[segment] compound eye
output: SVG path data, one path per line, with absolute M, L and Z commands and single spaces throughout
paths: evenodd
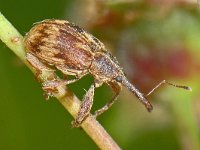
M 118 82 L 121 82 L 122 81 L 122 77 L 120 76 L 118 76 L 114 79 Z

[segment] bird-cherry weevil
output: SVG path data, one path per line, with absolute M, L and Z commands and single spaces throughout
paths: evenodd
M 44 69 L 51 70 L 55 68 L 61 71 L 63 74 L 75 76 L 75 79 L 69 80 L 65 80 L 57 79 L 43 83 L 43 88 L 48 92 L 52 90 L 57 86 L 61 84 L 65 84 L 66 85 L 74 82 L 78 80 L 84 76 L 90 74 L 94 77 L 94 81 L 85 95 L 82 101 L 81 107 L 75 120 L 72 126 L 79 126 L 89 114 L 93 103 L 93 97 L 95 88 L 100 87 L 104 82 L 113 90 L 114 94 L 111 100 L 103 107 L 95 112 L 94 115 L 95 117 L 101 114 L 107 110 L 115 101 L 121 90 L 122 85 L 128 88 L 139 100 L 145 106 L 148 111 L 151 111 L 153 108 L 151 104 L 147 99 L 145 95 L 139 91 L 136 87 L 129 82 L 125 76 L 123 71 L 115 57 L 106 49 L 103 43 L 93 36 L 79 27 L 74 24 L 64 20 L 58 20 L 52 19 L 50 20 L 45 20 L 36 24 L 27 34 L 24 40 L 24 44 L 26 51 L 26 56 L 28 61 L 34 68 L 40 72 Z M 185 86 L 181 86 L 173 85 L 175 86 L 187 89 L 190 88 Z M 165 82 L 162 82 L 150 92 L 150 93 L 161 84 Z

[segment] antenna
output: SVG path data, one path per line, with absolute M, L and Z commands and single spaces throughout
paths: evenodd
M 159 87 L 164 84 L 169 84 L 167 85 L 173 86 L 179 88 L 186 89 L 184 90 L 192 91 L 192 88 L 188 86 L 181 85 L 177 85 L 169 82 L 165 80 L 162 81 L 155 86 L 148 94 L 145 95 L 148 96 L 152 93 Z M 199 1 L 200 0 L 198 0 L 198 1 Z

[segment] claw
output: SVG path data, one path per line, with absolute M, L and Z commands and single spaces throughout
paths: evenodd
M 58 92 L 58 89 L 57 88 L 65 83 L 64 82 L 63 80 L 59 80 L 55 79 L 56 80 L 53 80 L 42 83 L 42 88 L 45 92 L 45 94 L 44 95 L 46 100 L 50 99 L 48 98 L 54 95 L 53 94 Z
M 71 122 L 72 128 L 79 127 L 80 127 L 80 125 L 77 121 L 76 123 L 76 120 L 75 120 Z

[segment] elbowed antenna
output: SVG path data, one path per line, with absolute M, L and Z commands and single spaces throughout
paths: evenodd
M 144 104 L 146 108 L 149 112 L 152 111 L 153 107 L 146 97 L 145 97 L 143 93 L 142 93 L 134 86 L 128 81 L 126 77 L 123 77 L 122 82 L 122 84 L 130 90 L 140 101 L 140 102 Z
M 188 86 L 183 85 L 179 85 L 172 83 L 169 82 L 165 80 L 162 81 L 155 86 L 146 96 L 148 96 L 152 93 L 159 87 L 164 84 L 169 84 L 167 85 L 173 86 L 177 88 L 181 88 L 189 91 L 192 91 L 192 88 Z

